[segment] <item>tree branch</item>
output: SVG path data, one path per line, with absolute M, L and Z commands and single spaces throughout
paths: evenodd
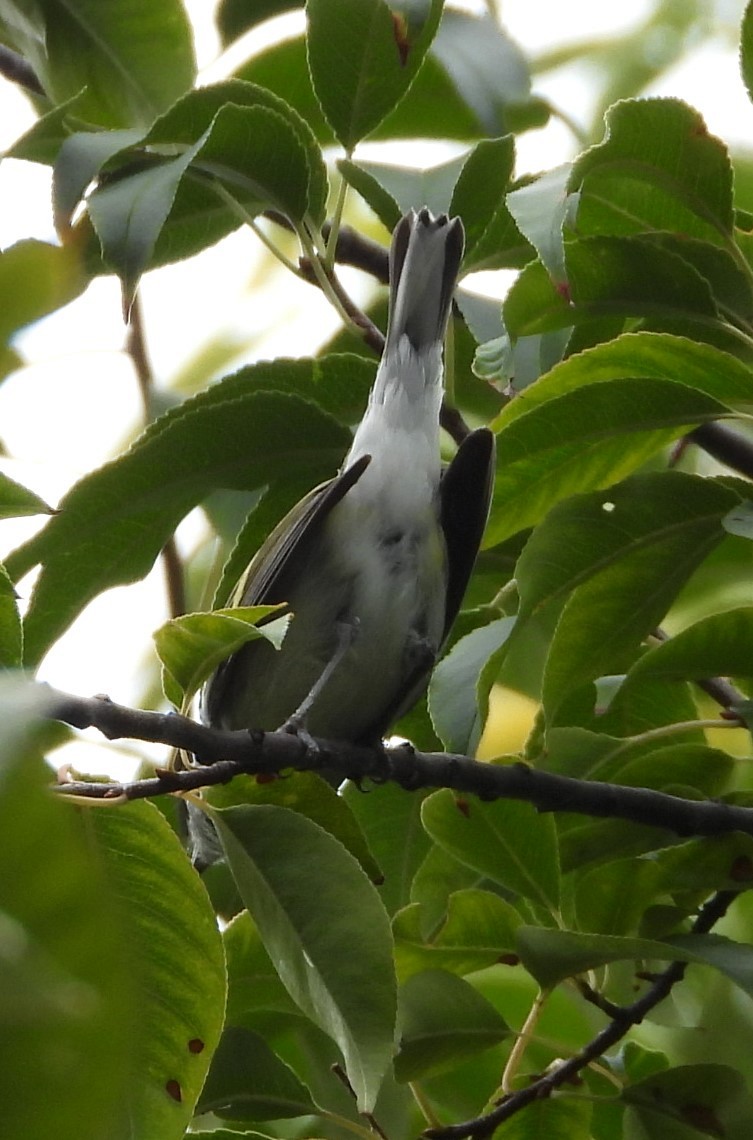
M 542 812 L 573 812 L 599 818 L 619 818 L 668 830 L 680 836 L 715 835 L 738 831 L 753 835 L 753 809 L 715 801 L 695 801 L 644 788 L 581 780 L 533 769 L 523 763 L 496 765 L 479 762 L 462 755 L 418 752 L 406 745 L 389 748 L 369 748 L 336 741 L 320 740 L 318 750 L 309 749 L 301 739 L 283 732 L 270 733 L 214 730 L 183 716 L 130 709 L 104 697 L 82 698 L 51 690 L 47 715 L 79 728 L 95 727 L 109 739 L 128 737 L 166 744 L 194 754 L 202 767 L 183 772 L 158 771 L 153 778 L 125 784 L 76 782 L 58 785 L 59 792 L 99 798 L 143 798 L 227 782 L 238 774 L 270 774 L 292 769 L 333 771 L 343 779 L 395 782 L 408 791 L 444 787 L 488 801 L 503 798 L 527 801 Z
M 479 1140 L 489 1136 L 497 1127 L 534 1101 L 548 1097 L 553 1091 L 569 1081 L 623 1038 L 633 1026 L 639 1024 L 670 992 L 674 985 L 682 979 L 688 964 L 684 962 L 673 962 L 659 975 L 645 994 L 631 1005 L 623 1007 L 611 1007 L 612 1021 L 574 1056 L 559 1064 L 524 1088 L 508 1096 L 490 1113 L 455 1125 L 427 1130 L 423 1135 L 434 1140 L 464 1140 L 468 1137 Z M 723 916 L 737 895 L 735 891 L 720 891 L 709 899 L 700 910 L 693 926 L 693 933 L 707 933 Z

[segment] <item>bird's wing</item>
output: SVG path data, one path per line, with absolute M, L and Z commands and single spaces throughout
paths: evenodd
M 316 536 L 323 521 L 360 478 L 371 460 L 366 454 L 330 480 L 311 490 L 289 511 L 270 533 L 251 561 L 232 593 L 229 604 L 233 606 L 262 604 L 285 599 L 275 598 L 276 587 L 294 555 L 302 552 L 301 548 Z
M 448 579 L 443 640 L 447 636 L 460 608 L 478 553 L 489 512 L 494 479 L 496 447 L 494 433 L 489 428 L 478 428 L 466 437 L 443 475 L 440 486 L 440 519 L 447 549 Z

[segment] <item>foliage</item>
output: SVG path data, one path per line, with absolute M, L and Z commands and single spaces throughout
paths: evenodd
M 326 293 L 348 326 L 317 358 L 251 365 L 170 408 L 127 451 L 76 484 L 55 513 L 34 493 L 2 475 L 0 515 L 49 514 L 36 536 L 10 554 L 0 577 L 0 661 L 33 668 L 87 604 L 106 589 L 143 578 L 193 506 L 221 517 L 232 491 L 247 492 L 251 512 L 218 590 L 217 606 L 226 606 L 230 582 L 287 508 L 339 465 L 366 400 L 380 334 L 344 300 L 335 272 L 347 193 L 361 198 L 389 230 L 409 206 L 460 214 L 468 237 L 463 271 L 508 269 L 517 275 L 501 307 L 462 288 L 452 323 L 453 399 L 465 419 L 492 423 L 499 461 L 486 540 L 450 650 L 435 671 L 428 699 L 402 726 L 418 747 L 476 752 L 494 687 L 501 683 L 535 701 L 539 712 L 521 757 L 542 772 L 751 804 L 750 765 L 728 752 L 729 731 L 696 681 L 731 678 L 711 691 L 750 720 L 753 601 L 750 584 L 753 369 L 753 216 L 733 191 L 750 177 L 690 105 L 639 94 L 704 28 L 704 5 L 661 2 L 630 44 L 599 44 L 606 132 L 597 124 L 572 164 L 516 181 L 514 136 L 561 112 L 535 93 L 530 64 L 492 16 L 442 9 L 441 0 L 415 0 L 398 12 L 379 0 L 309 0 L 307 35 L 265 48 L 226 82 L 195 89 L 190 27 L 179 0 L 98 4 L 92 0 L 8 0 L 0 17 L 0 40 L 33 68 L 38 122 L 8 153 L 52 168 L 58 245 L 26 240 L 0 255 L 1 375 L 19 366 L 13 334 L 76 297 L 96 275 L 117 273 L 136 329 L 141 274 L 197 253 L 244 224 L 281 253 L 294 233 L 302 259 L 286 265 Z M 671 989 L 554 1095 L 520 1107 L 498 1135 L 612 1139 L 623 1135 L 747 1137 L 753 1116 L 751 1034 L 753 849 L 749 835 L 684 837 L 644 825 L 458 797 L 449 789 L 409 794 L 393 785 L 335 793 L 308 772 L 269 782 L 244 779 L 214 793 L 212 810 L 227 858 L 200 881 L 183 853 L 171 804 L 72 805 L 49 797 L 41 757 L 55 746 L 42 698 L 10 678 L 0 690 L 0 1055 L 0 1104 L 8 1136 L 173 1140 L 185 1135 L 364 1135 L 372 1117 L 390 1138 L 475 1118 L 589 1044 L 676 961 Z M 257 634 L 258 612 L 222 610 L 173 619 L 156 634 L 168 696 L 179 705 L 223 655 Z M 452 159 L 420 172 L 362 158 L 358 143 L 417 136 L 459 143 Z M 217 17 L 226 43 L 291 2 L 222 2 Z M 742 21 L 741 76 L 753 88 L 753 3 Z M 733 907 L 721 935 L 693 918 L 717 899 Z M 29 610 L 21 616 L 12 583 L 39 566 Z M 357 235 L 351 242 L 361 267 L 383 276 L 383 264 Z M 650 32 L 662 53 L 642 51 Z

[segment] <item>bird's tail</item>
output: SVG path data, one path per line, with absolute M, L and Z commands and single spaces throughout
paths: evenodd
M 441 343 L 444 337 L 451 299 L 464 249 L 464 231 L 460 218 L 449 219 L 444 213 L 435 218 L 425 206 L 420 212 L 411 211 L 403 218 L 394 231 L 390 254 L 390 313 L 387 341 L 388 346 L 395 346 L 402 336 L 406 336 L 416 351 Z

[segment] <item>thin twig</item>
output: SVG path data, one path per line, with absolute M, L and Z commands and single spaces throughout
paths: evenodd
M 153 375 L 148 356 L 140 295 L 137 292 L 129 306 L 126 345 L 126 350 L 133 364 L 141 398 L 145 422 L 148 423 L 152 415 L 153 387 Z M 162 549 L 161 556 L 170 616 L 174 618 L 184 614 L 187 608 L 183 565 L 174 536 L 170 536 Z
M 688 963 L 675 961 L 659 974 L 645 995 L 627 1007 L 615 1007 L 611 1022 L 574 1056 L 558 1064 L 526 1087 L 510 1095 L 488 1114 L 455 1125 L 427 1130 L 423 1135 L 433 1140 L 464 1140 L 469 1137 L 480 1140 L 491 1135 L 497 1127 L 534 1101 L 545 1098 L 572 1079 L 621 1040 L 633 1026 L 639 1024 L 670 992 L 673 987 L 684 976 Z M 707 933 L 723 916 L 737 895 L 735 891 L 720 891 L 709 899 L 700 910 L 693 926 L 693 933 Z

